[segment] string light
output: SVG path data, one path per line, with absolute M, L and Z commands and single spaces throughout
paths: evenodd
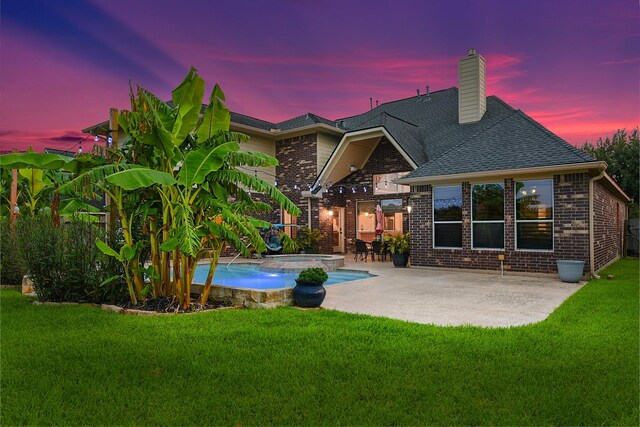
M 108 146 L 111 147 L 113 142 L 113 137 L 109 134 L 107 138 Z
M 99 137 L 96 133 L 96 135 L 94 135 L 94 141 L 97 142 L 99 141 Z

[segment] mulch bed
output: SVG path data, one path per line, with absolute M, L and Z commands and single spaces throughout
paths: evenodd
M 209 301 L 204 305 L 198 304 L 197 299 L 193 303 L 193 299 L 190 305 L 187 309 L 183 309 L 177 299 L 170 297 L 159 297 L 161 298 L 150 299 L 134 304 L 130 302 L 119 304 L 117 304 L 125 309 L 130 309 L 154 312 L 167 313 L 190 313 L 218 309 L 232 306 L 229 304 L 217 301 Z

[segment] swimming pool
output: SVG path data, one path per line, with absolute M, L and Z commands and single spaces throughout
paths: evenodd
M 292 288 L 299 273 L 288 273 L 261 271 L 259 265 L 255 264 L 237 264 L 227 267 L 221 264 L 216 268 L 213 283 L 217 285 L 228 287 L 248 289 L 271 289 Z M 370 274 L 365 272 L 345 271 L 334 271 L 328 273 L 329 278 L 324 286 L 372 277 L 374 277 Z M 209 265 L 198 265 L 195 271 L 193 282 L 202 284 L 205 283 L 209 269 Z

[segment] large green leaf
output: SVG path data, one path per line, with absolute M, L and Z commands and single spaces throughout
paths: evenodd
M 25 168 L 23 169 L 19 169 L 19 175 L 28 180 L 28 186 L 31 196 L 35 198 L 44 188 L 46 183 L 44 179 L 44 172 L 42 169 L 30 168 Z
M 82 173 L 101 165 L 105 165 L 106 161 L 103 157 L 100 157 L 88 155 L 78 157 L 74 158 L 70 161 L 64 165 L 63 169 L 69 172 L 76 174 Z
M 98 238 L 96 238 L 95 242 L 98 249 L 102 252 L 107 255 L 115 258 L 119 260 L 120 261 L 122 261 L 122 258 L 119 253 L 118 253 L 110 247 L 104 242 Z
M 90 205 L 83 201 L 76 199 L 69 199 L 61 202 L 59 211 L 61 215 L 69 215 L 77 213 L 78 211 L 93 212 L 100 212 L 100 209 L 94 206 Z
M 106 178 L 108 182 L 129 191 L 149 187 L 153 185 L 173 185 L 177 183 L 171 174 L 165 172 L 147 168 L 136 168 L 118 172 L 111 175 Z
M 56 154 L 44 153 L 36 153 L 30 152 L 28 153 L 16 153 L 0 155 L 0 167 L 11 169 L 19 169 L 31 167 L 41 169 L 60 169 L 67 163 L 72 160 L 72 158 Z
M 94 196 L 92 192 L 86 191 L 88 187 L 105 179 L 106 177 L 122 170 L 126 170 L 135 168 L 139 168 L 142 166 L 126 163 L 114 163 L 95 167 L 77 176 L 61 185 L 58 190 L 61 195 L 67 195 L 82 191 L 85 193 L 90 193 L 93 198 Z
M 180 145 L 191 131 L 193 131 L 197 124 L 202 106 L 202 102 L 204 95 L 205 83 L 203 79 L 197 74 L 197 70 L 192 66 L 190 71 L 183 81 L 172 93 L 172 99 L 176 113 L 175 121 L 172 132 L 175 144 Z
M 192 151 L 186 156 L 179 174 L 180 183 L 188 187 L 194 184 L 201 184 L 209 173 L 219 170 L 224 163 L 224 159 L 230 151 L 238 151 L 239 145 L 234 142 L 229 142 L 213 148 L 205 147 Z
M 218 84 L 216 84 L 209 99 L 209 103 L 205 110 L 204 114 L 196 132 L 199 142 L 209 139 L 219 131 L 228 131 L 230 123 L 230 111 L 224 104 L 225 96 Z
M 238 170 L 230 169 L 225 169 L 212 172 L 209 178 L 212 182 L 219 182 L 228 185 L 236 185 L 241 186 L 247 189 L 252 189 L 260 193 L 264 193 L 288 212 L 295 216 L 299 216 L 301 211 L 297 206 L 274 186 L 261 179 Z

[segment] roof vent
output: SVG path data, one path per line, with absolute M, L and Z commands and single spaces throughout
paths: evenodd
M 425 101 L 429 101 L 431 99 L 430 96 L 429 85 L 426 85 Z
M 472 48 L 468 49 L 468 56 L 476 55 L 476 49 Z
M 417 101 L 419 102 L 421 99 L 421 97 L 419 89 L 416 89 L 417 93 Z

